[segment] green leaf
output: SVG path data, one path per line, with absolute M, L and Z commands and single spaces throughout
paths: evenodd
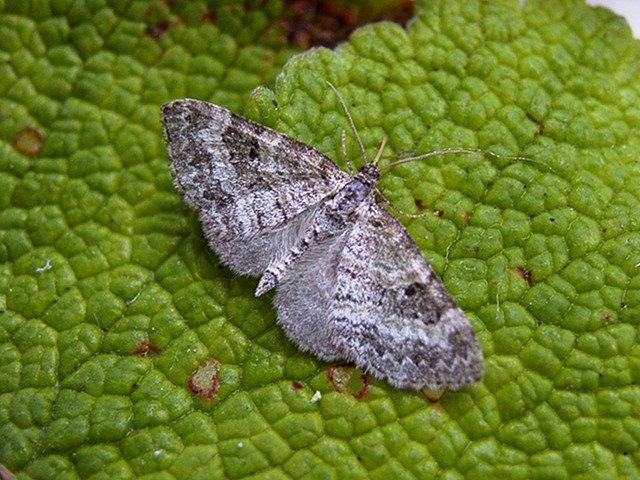
M 174 9 L 146 2 L 0 2 L 0 309 L 0 462 L 19 478 L 287 478 L 610 479 L 640 477 L 640 215 L 640 47 L 623 21 L 608 11 L 575 1 L 497 2 L 423 1 L 407 30 L 387 22 L 364 27 L 334 51 L 315 49 L 289 61 L 270 88 L 265 87 L 290 52 L 269 27 L 281 16 L 280 4 L 241 11 L 226 1 L 215 20 L 205 2 L 188 2 Z M 424 152 L 447 147 L 477 147 L 497 154 L 444 156 L 399 166 L 383 177 L 380 188 L 397 208 L 427 215 L 417 219 L 400 217 L 474 325 L 486 356 L 485 379 L 478 385 L 428 398 L 375 381 L 348 367 L 327 365 L 299 352 L 278 328 L 269 299 L 254 299 L 255 279 L 236 278 L 207 250 L 199 224 L 172 188 L 159 119 L 159 104 L 185 95 L 221 103 L 314 145 L 341 163 L 340 132 L 347 129 L 349 159 L 362 162 L 327 79 L 343 93 L 370 157 L 384 134 L 389 137 L 390 152 Z

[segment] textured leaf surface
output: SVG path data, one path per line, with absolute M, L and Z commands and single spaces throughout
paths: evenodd
M 171 187 L 159 122 L 159 103 L 180 96 L 198 97 L 240 109 L 249 89 L 269 80 L 282 56 L 270 47 L 269 14 L 227 15 L 223 33 L 201 19 L 205 6 L 198 1 L 171 13 L 143 2 L 64 2 L 0 3 L 0 285 L 0 462 L 22 478 L 407 478 L 604 479 L 640 477 L 640 214 L 640 48 L 623 22 L 606 11 L 571 2 L 425 2 L 408 31 L 390 23 L 363 28 L 335 52 L 316 50 L 288 63 L 271 90 L 256 89 L 245 111 L 259 120 L 294 135 L 339 159 L 340 133 L 346 122 L 324 80 L 331 79 L 345 96 L 370 153 L 385 132 L 394 151 L 466 146 L 529 157 L 528 161 L 482 155 L 450 156 L 398 167 L 383 179 L 382 190 L 397 207 L 427 216 L 406 222 L 413 236 L 475 325 L 487 360 L 484 383 L 430 399 L 370 380 L 347 367 L 330 367 L 298 352 L 281 334 L 268 300 L 253 298 L 254 280 L 233 278 L 205 248 L 199 226 Z M 358 159 L 356 146 L 349 140 L 350 158 Z

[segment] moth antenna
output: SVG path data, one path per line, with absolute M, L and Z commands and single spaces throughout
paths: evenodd
M 362 141 L 358 133 L 345 101 L 341 94 L 333 84 L 326 79 L 326 82 L 336 95 L 341 106 L 344 112 L 351 130 L 357 142 L 364 164 L 368 163 L 364 146 Z
M 415 156 L 407 157 L 401 159 L 393 162 L 385 166 L 381 174 L 383 174 L 389 171 L 395 167 L 399 165 L 438 156 L 450 155 L 468 153 L 487 153 L 482 150 L 477 149 L 457 148 L 444 148 L 446 149 L 437 150 Z
M 387 202 L 387 205 L 395 212 L 401 215 L 411 219 L 417 219 L 424 218 L 431 212 L 424 211 L 418 214 L 413 214 L 405 211 L 396 206 L 394 206 L 391 202 Z
M 385 147 L 388 139 L 386 135 L 383 135 L 383 136 L 379 145 L 377 152 L 373 161 L 373 165 L 377 165 L 381 157 Z
M 389 172 L 390 170 L 399 165 L 415 161 L 422 160 L 433 157 L 449 155 L 478 153 L 492 156 L 496 158 L 507 158 L 527 162 L 533 162 L 533 160 L 527 157 L 508 155 L 503 155 L 483 149 L 459 148 L 452 147 L 454 148 L 447 148 L 409 157 L 402 158 L 387 165 L 382 169 L 381 174 Z M 552 170 L 554 169 L 550 166 L 547 166 Z
M 341 154 L 343 158 L 343 161 L 347 167 L 349 173 L 353 174 L 356 170 L 354 164 L 348 156 L 346 146 L 346 133 L 344 128 L 341 133 Z

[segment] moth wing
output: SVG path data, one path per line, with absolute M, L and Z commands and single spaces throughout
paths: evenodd
M 335 341 L 330 312 L 336 283 L 337 264 L 348 235 L 344 232 L 312 246 L 295 262 L 290 266 L 285 276 L 279 280 L 274 301 L 278 313 L 277 318 L 288 338 L 295 342 L 301 350 L 311 352 L 321 359 L 327 361 L 343 359 L 344 355 L 339 351 Z
M 164 131 L 172 164 L 173 181 L 187 203 L 197 211 L 209 243 L 223 261 L 238 273 L 256 275 L 261 274 L 272 259 L 290 245 L 302 223 L 308 218 L 311 210 L 324 198 L 344 185 L 350 177 L 339 169 L 329 158 L 311 147 L 289 137 L 236 115 L 224 108 L 207 102 L 189 99 L 182 99 L 165 104 L 162 108 Z
M 335 288 L 330 308 L 332 333 L 337 347 L 344 357 L 375 376 L 387 379 L 390 384 L 402 388 L 458 388 L 481 379 L 483 369 L 482 354 L 468 319 L 449 294 L 403 226 L 384 209 L 372 202 L 365 202 L 359 209 L 360 214 L 353 228 L 344 240 L 336 266 Z

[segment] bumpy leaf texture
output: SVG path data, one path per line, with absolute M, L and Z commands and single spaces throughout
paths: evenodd
M 423 1 L 407 29 L 385 22 L 362 28 L 335 50 L 313 50 L 288 62 L 270 89 L 249 90 L 268 81 L 291 50 L 283 49 L 271 28 L 282 6 L 235 10 L 230 3 L 213 15 L 205 3 L 195 2 L 173 9 L 145 2 L 0 2 L 0 448 L 0 463 L 22 479 L 235 478 L 601 479 L 640 478 L 640 46 L 620 17 L 577 1 Z M 187 95 L 221 103 L 314 145 L 339 160 L 340 137 L 347 124 L 326 79 L 343 93 L 370 154 L 385 133 L 394 152 L 466 146 L 488 150 L 501 156 L 474 154 L 440 157 L 397 167 L 385 176 L 380 187 L 396 207 L 424 217 L 401 218 L 475 326 L 487 360 L 483 382 L 460 391 L 426 395 L 394 389 L 346 366 L 327 365 L 299 352 L 283 337 L 268 299 L 254 299 L 255 280 L 233 277 L 206 248 L 198 223 L 172 188 L 159 119 L 160 103 Z M 357 147 L 348 135 L 348 156 L 359 163 Z

